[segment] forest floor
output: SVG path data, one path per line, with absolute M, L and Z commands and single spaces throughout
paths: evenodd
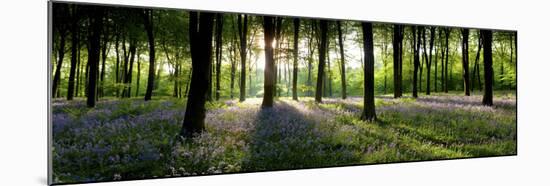
M 240 104 L 236 99 L 207 103 L 206 132 L 185 144 L 178 143 L 176 136 L 180 130 L 185 110 L 185 100 L 166 98 L 145 102 L 140 99 L 119 100 L 114 98 L 99 101 L 96 108 L 87 109 L 84 100 L 69 101 L 54 99 L 53 104 L 53 166 L 54 182 L 61 183 L 118 180 L 210 174 L 305 168 L 395 162 L 506 155 L 516 154 L 516 95 L 508 92 L 496 92 L 493 107 L 481 106 L 481 93 L 468 97 L 457 94 L 437 94 L 430 96 L 421 95 L 418 99 L 407 97 L 395 99 L 388 95 L 376 97 L 377 122 L 366 122 L 358 119 L 362 109 L 362 98 L 332 99 L 323 98 L 323 104 L 317 104 L 310 98 L 301 98 L 298 102 L 280 97 L 272 109 L 260 109 L 261 98 L 250 98 Z

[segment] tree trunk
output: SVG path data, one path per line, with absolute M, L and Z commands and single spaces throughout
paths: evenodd
M 419 53 L 420 45 L 421 31 L 420 33 L 421 26 L 418 31 L 417 29 L 418 27 L 417 26 L 413 26 L 412 29 L 413 39 L 414 53 L 414 58 L 413 62 L 414 66 L 413 75 L 413 97 L 416 98 L 418 97 L 418 93 L 417 80 L 418 69 L 420 65 Z
M 426 92 L 427 95 L 430 95 L 431 88 L 430 85 L 430 81 L 431 77 L 430 76 L 431 72 L 432 58 L 432 51 L 434 47 L 435 33 L 435 27 L 431 26 L 433 27 L 430 27 L 430 33 L 429 50 L 429 54 L 427 64 L 427 71 Z
M 126 75 L 125 80 L 125 87 L 127 87 L 126 95 L 125 96 L 129 98 L 130 96 L 131 98 L 131 89 L 132 79 L 133 65 L 134 63 L 137 50 L 136 47 L 136 39 L 133 39 L 133 41 L 131 41 L 129 50 L 130 54 L 129 68 Z
M 216 86 L 215 99 L 219 101 L 220 93 L 220 75 L 221 71 L 222 53 L 223 47 L 222 49 L 223 41 L 222 43 L 223 25 L 223 14 L 219 13 L 217 14 L 216 15 L 216 68 Z
M 155 46 L 153 30 L 153 10 L 144 10 L 143 16 L 145 29 L 146 29 L 148 41 L 149 49 L 149 66 L 147 84 L 146 92 L 144 98 L 145 101 L 151 100 L 152 95 L 154 86 L 155 68 Z
M 241 102 L 245 101 L 246 97 L 246 59 L 247 50 L 246 52 L 247 43 L 248 21 L 248 16 L 244 14 L 244 18 L 242 18 L 243 16 L 242 15 L 238 15 L 238 28 L 240 43 L 240 50 L 241 66 L 240 87 L 240 96 L 239 101 Z
M 393 36 L 392 40 L 393 48 L 393 69 L 394 75 L 393 73 L 394 81 L 394 98 L 398 98 L 402 96 L 402 52 L 403 30 L 403 26 L 399 25 L 395 24 L 397 25 L 393 25 Z
M 374 53 L 373 38 L 372 23 L 363 22 L 362 25 L 363 36 L 364 54 L 365 63 L 364 68 L 364 83 L 363 81 L 364 89 L 364 97 L 363 104 L 364 102 L 364 107 L 363 111 L 361 115 L 361 119 L 364 120 L 371 121 L 376 120 L 375 106 L 374 99 Z
M 87 106 L 91 108 L 95 107 L 96 101 L 96 96 L 97 88 L 96 84 L 98 71 L 98 66 L 100 58 L 100 42 L 101 34 L 103 26 L 103 14 L 104 8 L 99 6 L 92 8 L 90 19 L 89 40 L 90 46 L 88 50 L 88 62 L 90 66 L 89 74 L 88 76 L 89 80 L 87 92 L 88 92 L 87 99 Z
M 421 30 L 421 34 L 422 36 L 418 39 L 422 42 L 421 44 L 423 48 L 422 49 L 422 58 L 419 71 L 419 91 L 422 92 L 422 82 L 424 63 L 425 65 L 428 61 L 427 53 L 426 34 L 426 30 L 423 26 Z M 420 30 L 419 31 L 420 33 Z
M 481 80 L 479 70 L 480 70 L 479 65 L 480 53 L 482 45 L 481 42 L 481 36 L 478 31 L 478 39 L 476 56 L 474 64 L 474 69 L 472 73 L 471 84 L 471 91 L 473 91 L 475 87 L 476 79 L 476 75 L 477 77 L 477 79 L 479 90 L 481 90 Z
M 444 73 L 444 79 L 443 83 L 444 87 L 444 92 L 447 93 L 448 93 L 448 83 L 449 85 L 448 78 L 448 67 L 449 49 L 449 41 L 450 29 L 448 28 L 446 29 L 445 30 L 445 56 Z
M 105 66 L 108 50 L 109 47 L 108 42 L 108 36 L 107 34 L 108 30 L 106 29 L 104 34 L 103 35 L 103 40 L 104 38 L 101 54 L 102 55 L 101 58 L 102 63 L 101 65 L 100 80 L 100 84 L 98 92 L 99 92 L 98 95 L 99 97 L 103 97 L 104 95 L 104 88 L 105 70 Z
M 78 53 L 78 45 L 79 41 L 78 32 L 79 29 L 78 24 L 78 17 L 76 7 L 76 5 L 73 9 L 72 14 L 71 35 L 71 63 L 68 83 L 67 100 L 73 100 L 74 95 L 75 73 L 78 64 L 77 63 L 77 58 L 79 58 Z
M 315 45 L 313 44 L 315 35 L 315 20 L 311 20 L 311 33 L 309 34 L 308 51 L 308 64 L 307 83 L 306 81 L 307 87 L 307 96 L 312 96 L 312 75 L 313 57 L 314 52 L 315 48 Z
M 328 90 L 327 88 L 328 93 L 328 97 L 332 97 L 332 76 L 330 58 L 330 41 L 331 40 L 327 39 L 327 43 L 326 46 L 327 46 L 326 50 L 327 56 L 326 55 L 327 63 L 327 74 L 325 75 L 325 79 L 328 86 Z
M 322 101 L 323 80 L 324 76 L 325 62 L 327 43 L 327 21 L 325 20 L 320 20 L 320 38 L 319 55 L 319 59 L 318 72 L 316 89 L 315 100 L 317 103 L 321 103 Z
M 293 62 L 294 60 L 293 67 L 292 90 L 292 94 L 293 100 L 298 100 L 297 86 L 298 72 L 298 53 L 299 47 L 298 49 L 299 40 L 300 20 L 299 18 L 294 18 L 293 22 L 294 24 L 294 31 L 293 50 L 293 58 L 294 56 Z
M 207 86 L 204 82 L 211 78 L 207 73 L 211 69 L 213 24 L 214 17 L 213 13 L 200 13 L 200 19 L 196 12 L 190 12 L 189 28 L 189 32 L 191 40 L 190 44 L 191 48 L 192 67 L 193 69 L 187 105 L 180 135 L 186 138 L 190 138 L 204 131 L 204 121 L 206 109 L 205 107 L 206 99 Z
M 59 32 L 60 38 L 59 48 L 57 54 L 58 52 L 58 61 L 56 65 L 56 69 L 54 75 L 52 89 L 52 94 L 53 96 L 57 95 L 58 88 L 60 80 L 61 69 L 64 57 L 65 51 L 65 47 L 66 33 L 64 30 Z
M 342 99 L 346 99 L 347 98 L 346 87 L 346 77 L 345 58 L 343 40 L 341 24 L 341 21 L 337 21 L 338 37 L 340 53 L 340 59 L 341 73 L 341 77 L 342 95 Z
M 464 92 L 466 96 L 470 96 L 470 90 L 469 61 L 469 29 L 465 28 L 463 29 L 462 30 L 462 62 L 463 70 Z
M 136 91 L 135 96 L 138 97 L 139 95 L 140 83 L 141 67 L 140 58 L 138 54 L 137 63 L 137 72 L 136 87 Z
M 81 76 L 81 59 L 80 55 L 81 45 L 80 43 L 77 43 L 77 62 L 76 81 L 76 85 L 75 96 L 78 97 L 80 96 Z M 80 33 L 78 37 L 80 38 Z
M 267 16 L 263 16 L 264 39 L 265 62 L 264 83 L 264 92 L 262 104 L 262 108 L 269 108 L 273 106 L 274 80 L 275 82 L 274 72 L 274 68 L 273 47 L 272 47 L 274 32 L 273 17 Z
M 492 106 L 493 104 L 493 71 L 492 48 L 492 31 L 490 30 L 480 30 L 483 44 L 483 51 L 484 73 L 484 93 L 482 103 L 487 106 Z

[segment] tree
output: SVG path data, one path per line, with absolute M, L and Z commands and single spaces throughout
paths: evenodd
M 320 38 L 319 55 L 319 59 L 318 72 L 316 90 L 315 96 L 315 100 L 317 103 L 321 103 L 322 101 L 323 82 L 325 65 L 325 60 L 327 48 L 327 30 L 328 32 L 327 25 L 327 21 L 325 20 L 320 20 Z
M 197 134 L 201 133 L 204 129 L 204 120 L 206 112 L 205 104 L 208 85 L 203 82 L 211 78 L 207 72 L 211 69 L 213 24 L 214 17 L 213 13 L 204 13 L 190 12 L 189 23 L 189 31 L 192 65 L 192 73 L 187 105 L 180 135 L 186 138 L 190 138 Z
M 481 35 L 479 31 L 478 32 L 477 36 L 478 34 L 477 49 L 476 56 L 474 64 L 474 69 L 472 75 L 474 77 L 470 78 L 472 79 L 471 86 L 471 91 L 475 90 L 474 89 L 475 84 L 476 80 L 475 80 L 477 75 L 477 83 L 480 91 L 482 89 L 480 71 L 480 64 L 479 66 L 480 53 L 482 48 L 482 44 Z
M 248 21 L 248 17 L 247 15 L 241 16 L 243 15 L 238 15 L 238 28 L 240 43 L 240 50 L 241 66 L 240 87 L 240 96 L 239 100 L 240 102 L 245 101 L 246 95 L 246 63 L 247 49 L 246 51 L 247 43 Z
M 393 24 L 393 36 L 392 40 L 393 48 L 393 56 L 394 88 L 394 98 L 398 98 L 402 96 L 402 66 L 403 38 L 403 26 L 395 24 L 394 26 Z
M 293 58 L 294 56 L 293 62 L 294 60 L 293 66 L 292 85 L 292 94 L 293 100 L 298 100 L 297 89 L 298 69 L 298 53 L 299 47 L 298 49 L 299 40 L 300 20 L 299 18 L 295 18 L 293 19 L 294 27 L 294 31 L 293 50 Z
M 493 104 L 493 71 L 492 48 L 492 31 L 490 30 L 482 30 L 480 31 L 481 35 L 483 44 L 483 51 L 484 73 L 484 93 L 482 101 L 483 105 L 490 106 L 494 105 Z
M 422 58 L 419 69 L 419 91 L 422 92 L 422 79 L 424 64 L 426 64 L 428 61 L 427 49 L 426 38 L 426 28 L 422 27 L 419 28 L 422 28 L 418 31 L 421 32 L 421 37 L 419 37 L 419 42 L 421 42 L 422 48 Z
M 88 39 L 89 43 L 88 54 L 88 63 L 90 67 L 88 78 L 87 101 L 87 106 L 91 108 L 91 107 L 95 107 L 96 102 L 97 84 L 98 67 L 100 58 L 100 42 L 101 34 L 103 26 L 103 19 L 104 7 L 100 6 L 95 6 L 90 8 L 89 12 L 90 16 L 89 21 L 90 22 Z
M 58 93 L 58 86 L 60 81 L 61 69 L 63 63 L 65 51 L 65 47 L 67 34 L 67 24 L 66 24 L 68 16 L 68 8 L 66 4 L 58 4 L 60 5 L 54 4 L 60 7 L 55 8 L 59 11 L 54 12 L 56 13 L 52 16 L 54 16 L 54 20 L 59 20 L 53 22 L 53 28 L 55 28 L 55 30 L 54 34 L 56 33 L 58 34 L 60 39 L 59 41 L 58 52 L 57 50 L 58 57 L 56 67 L 52 84 L 52 96 L 54 96 L 55 97 Z
M 432 62 L 432 51 L 434 47 L 435 33 L 436 31 L 434 26 L 430 27 L 430 33 L 429 50 L 429 54 L 427 62 L 427 80 L 426 87 L 427 85 L 426 91 L 426 95 L 430 95 L 430 74 Z M 437 67 L 436 68 L 437 70 Z
M 223 43 L 222 39 L 223 29 L 223 14 L 221 13 L 217 13 L 216 16 L 216 48 L 215 52 L 216 58 L 216 67 L 215 65 L 216 73 L 216 86 L 215 99 L 219 101 L 220 93 L 220 75 L 221 71 L 222 53 L 223 48 L 222 47 Z
M 468 45 L 469 39 L 469 29 L 465 28 L 463 29 L 462 30 L 462 60 L 463 74 L 464 88 L 464 92 L 466 96 L 470 96 L 470 92 L 469 65 L 469 43 Z
M 443 66 L 442 64 L 442 68 L 444 65 L 444 71 L 441 72 L 445 74 L 442 76 L 443 82 L 443 86 L 445 94 L 446 93 L 448 93 L 448 71 L 449 45 L 449 40 L 450 32 L 451 32 L 450 28 L 446 28 L 444 29 L 445 39 L 445 61 Z
M 371 121 L 376 120 L 375 106 L 374 101 L 374 55 L 373 36 L 372 23 L 364 22 L 360 25 L 362 25 L 363 38 L 364 54 L 365 64 L 363 69 L 364 71 L 364 100 L 363 98 L 364 107 L 363 111 L 361 115 L 361 119 L 364 120 Z
M 129 49 L 129 56 L 128 69 L 126 70 L 125 71 L 123 80 L 124 86 L 122 97 L 128 97 L 128 99 L 131 95 L 131 88 L 132 78 L 133 66 L 136 54 L 137 47 L 136 38 L 132 38 L 130 42 Z
M 421 34 L 420 29 L 421 31 L 422 27 L 414 26 L 412 28 L 413 41 L 413 45 L 414 51 L 413 49 L 414 56 L 413 63 L 414 67 L 413 74 L 413 93 L 412 93 L 414 98 L 417 98 L 418 96 L 417 76 L 420 64 L 420 58 L 419 60 L 420 51 L 419 53 L 421 41 L 420 43 Z
M 346 91 L 346 79 L 345 58 L 343 41 L 341 23 L 341 21 L 337 21 L 338 37 L 340 53 L 340 57 L 341 73 L 341 77 L 342 95 L 342 99 L 346 99 L 347 96 Z
M 77 8 L 78 6 L 73 5 L 71 11 L 71 57 L 69 77 L 68 83 L 67 100 L 73 100 L 74 95 L 75 73 L 77 66 L 77 58 L 79 58 L 80 57 L 78 52 L 79 46 L 79 29 L 78 25 L 80 17 Z
M 273 106 L 274 82 L 275 84 L 274 69 L 273 47 L 272 45 L 274 37 L 274 32 L 273 17 L 267 16 L 263 16 L 264 40 L 265 65 L 264 80 L 264 92 L 262 104 L 262 108 L 268 108 Z
M 153 30 L 153 10 L 143 10 L 143 12 L 142 16 L 144 21 L 143 22 L 147 34 L 149 49 L 149 66 L 146 91 L 144 99 L 146 101 L 151 100 L 152 95 L 154 86 L 155 68 L 155 44 Z

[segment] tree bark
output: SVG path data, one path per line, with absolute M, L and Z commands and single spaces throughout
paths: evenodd
M 189 31 L 191 41 L 190 45 L 191 47 L 192 69 L 193 68 L 187 105 L 180 135 L 186 138 L 190 138 L 204 131 L 204 121 L 206 109 L 205 107 L 206 99 L 207 86 L 204 82 L 211 78 L 207 73 L 211 69 L 213 24 L 214 17 L 213 13 L 200 13 L 200 17 L 197 12 L 190 12 Z
M 92 8 L 90 18 L 89 39 L 88 39 L 90 46 L 88 50 L 88 61 L 90 68 L 88 78 L 89 84 L 88 82 L 87 97 L 87 106 L 91 108 L 95 106 L 96 102 L 97 82 L 98 66 L 100 58 L 100 42 L 101 34 L 103 26 L 103 18 L 104 8 L 99 6 Z
M 342 99 L 346 99 L 347 98 L 346 81 L 346 74 L 345 59 L 344 48 L 341 24 L 341 21 L 337 21 L 338 37 L 340 53 L 340 59 L 341 73 L 341 77 L 342 95 Z
M 223 28 L 223 14 L 221 13 L 217 13 L 219 14 L 216 14 L 216 61 L 216 86 L 215 99 L 219 101 L 220 95 L 220 78 L 221 68 L 223 44 L 222 40 Z
M 52 89 L 52 94 L 54 97 L 57 93 L 60 80 L 61 69 L 64 57 L 65 51 L 65 47 L 66 33 L 65 31 L 61 31 L 59 32 L 60 38 L 60 42 L 58 52 L 58 61 L 56 65 L 56 69 L 54 75 Z
M 402 52 L 403 30 L 403 26 L 399 25 L 395 24 L 397 25 L 393 25 L 393 36 L 392 40 L 393 48 L 393 69 L 394 75 L 393 73 L 394 81 L 394 98 L 398 98 L 402 96 Z
M 262 104 L 262 108 L 269 108 L 273 106 L 274 83 L 275 79 L 274 74 L 274 68 L 273 49 L 272 45 L 273 41 L 274 33 L 273 17 L 267 16 L 263 16 L 264 39 L 264 45 L 265 61 L 264 84 L 264 92 Z
M 435 27 L 431 26 L 433 27 L 430 27 L 430 33 L 429 50 L 429 54 L 427 62 L 427 72 L 426 91 L 426 95 L 430 95 L 431 88 L 430 85 L 431 76 L 430 78 L 431 73 L 432 57 L 432 52 L 434 47 L 435 33 Z
M 323 80 L 324 76 L 325 62 L 327 43 L 327 21 L 325 20 L 320 20 L 320 38 L 319 55 L 319 59 L 318 72 L 316 89 L 315 100 L 318 104 L 322 102 Z
M 420 65 L 419 52 L 420 46 L 420 42 L 421 34 L 420 30 L 417 30 L 418 27 L 417 26 L 413 26 L 412 29 L 413 38 L 414 54 L 414 58 L 413 63 L 414 67 L 413 74 L 413 97 L 416 98 L 418 97 L 418 92 L 417 79 L 418 69 Z
M 364 120 L 371 121 L 376 120 L 375 106 L 374 99 L 374 53 L 373 38 L 372 23 L 363 22 L 362 25 L 363 38 L 364 52 L 364 56 L 365 62 L 364 69 L 364 97 L 363 104 L 364 102 L 364 107 L 363 111 L 361 115 L 361 119 Z
M 67 100 L 73 100 L 74 95 L 75 73 L 78 64 L 77 63 L 77 58 L 79 58 L 78 54 L 79 40 L 78 32 L 79 28 L 78 26 L 79 16 L 77 10 L 77 6 L 73 6 L 72 12 L 71 33 L 71 63 L 68 83 Z
M 104 95 L 104 88 L 105 70 L 105 66 L 108 50 L 109 46 L 108 41 L 109 40 L 108 35 L 108 31 L 106 28 L 103 34 L 103 45 L 101 53 L 101 60 L 102 62 L 101 66 L 100 79 L 100 84 L 98 92 L 98 96 L 101 97 L 105 96 Z
M 470 90 L 469 61 L 469 29 L 465 28 L 463 29 L 462 30 L 462 58 L 463 74 L 464 88 L 464 92 L 465 96 L 470 96 Z
M 243 16 L 242 15 L 238 15 L 238 28 L 240 43 L 240 50 L 241 66 L 240 87 L 240 96 L 239 101 L 241 102 L 245 101 L 246 97 L 246 66 L 247 52 L 246 50 L 247 44 L 248 20 L 248 16 L 244 14 L 244 18 L 242 18 Z
M 145 101 L 151 100 L 152 95 L 154 86 L 155 68 L 155 46 L 153 30 L 153 10 L 144 10 L 143 16 L 145 29 L 146 29 L 148 41 L 149 49 L 149 66 L 147 84 L 146 92 L 144 98 Z
M 294 18 L 293 22 L 294 24 L 294 31 L 293 50 L 293 58 L 294 56 L 293 62 L 294 60 L 293 66 L 292 85 L 292 99 L 294 100 L 298 100 L 297 86 L 298 72 L 298 53 L 299 47 L 298 49 L 299 40 L 300 20 L 299 18 Z
M 493 71 L 492 48 L 492 31 L 490 30 L 480 30 L 483 44 L 483 51 L 484 73 L 484 93 L 482 103 L 487 106 L 492 106 L 493 104 Z
M 448 93 L 448 83 L 449 85 L 448 78 L 448 67 L 449 49 L 449 40 L 450 30 L 451 29 L 447 28 L 445 30 L 445 55 L 444 72 L 444 79 L 443 83 L 444 87 L 444 92 L 447 93 Z

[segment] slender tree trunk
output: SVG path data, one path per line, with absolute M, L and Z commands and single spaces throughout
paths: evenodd
M 466 29 L 462 29 L 462 62 L 463 70 L 464 92 L 466 96 L 470 96 L 470 85 L 469 66 L 469 29 L 465 28 Z
M 444 87 L 444 92 L 447 93 L 448 93 L 448 83 L 449 85 L 448 78 L 448 69 L 449 51 L 449 41 L 450 29 L 448 28 L 446 29 L 445 30 L 445 56 L 444 73 L 444 83 L 443 81 Z
M 421 39 L 422 51 L 422 58 L 419 71 L 419 91 L 422 92 L 422 81 L 424 64 L 426 64 L 428 59 L 427 54 L 426 35 L 426 30 L 423 26 L 421 30 L 418 31 L 421 32 L 421 38 L 419 38 L 419 42 Z
M 341 73 L 341 77 L 342 95 L 342 99 L 346 99 L 347 98 L 346 85 L 346 75 L 345 58 L 343 40 L 341 24 L 341 21 L 337 21 L 338 37 L 340 53 L 340 57 Z
M 314 51 L 315 47 L 313 43 L 314 42 L 315 28 L 315 20 L 311 20 L 311 33 L 309 34 L 308 51 L 308 62 L 307 85 L 308 89 L 307 90 L 307 94 L 308 96 L 312 96 L 312 72 L 313 59 Z
M 493 104 L 493 71 L 492 48 L 492 31 L 490 30 L 480 30 L 483 44 L 483 50 L 484 72 L 484 93 L 482 103 L 487 106 L 492 106 Z
M 402 96 L 402 80 L 401 76 L 402 72 L 402 52 L 403 30 L 403 26 L 399 25 L 395 24 L 397 25 L 393 25 L 393 36 L 392 40 L 393 48 L 393 58 L 394 86 L 394 98 L 398 98 Z
M 129 51 L 130 51 L 130 55 L 129 68 L 126 75 L 125 82 L 127 89 L 126 95 L 125 96 L 129 98 L 130 96 L 131 98 L 131 89 L 132 79 L 133 65 L 134 63 L 137 50 L 136 47 L 136 40 L 135 38 L 132 42 L 131 40 Z
M 246 97 L 246 61 L 247 57 L 246 56 L 247 52 L 246 48 L 247 44 L 248 20 L 248 16 L 244 14 L 244 18 L 242 18 L 243 16 L 242 15 L 238 15 L 238 27 L 240 43 L 240 50 L 241 66 L 240 87 L 240 96 L 239 101 L 241 102 L 245 101 Z
M 434 47 L 435 33 L 435 27 L 431 26 L 433 27 L 430 27 L 430 33 L 429 50 L 429 54 L 427 62 L 427 72 L 426 93 L 428 95 L 430 95 L 431 88 L 430 85 L 431 68 L 432 62 L 432 51 Z
M 298 100 L 297 86 L 298 72 L 298 53 L 299 47 L 298 49 L 299 39 L 300 24 L 300 20 L 299 18 L 295 18 L 293 19 L 294 27 L 294 31 L 293 50 L 293 58 L 294 56 L 293 62 L 294 60 L 293 67 L 292 90 L 292 94 L 293 100 Z
M 421 34 L 420 30 L 417 30 L 418 27 L 417 26 L 413 26 L 412 30 L 413 38 L 414 53 L 414 57 L 413 64 L 414 62 L 413 81 L 413 97 L 416 98 L 418 97 L 418 93 L 417 80 L 418 69 L 420 65 L 420 61 L 419 56 L 420 42 Z
M 66 33 L 64 30 L 59 32 L 60 38 L 59 48 L 57 54 L 58 52 L 58 61 L 56 65 L 56 69 L 54 75 L 52 89 L 52 95 L 57 95 L 58 88 L 60 80 L 61 69 L 64 57 L 65 51 L 65 47 Z
M 99 6 L 92 8 L 90 19 L 89 40 L 90 46 L 88 50 L 88 62 L 90 65 L 88 89 L 87 102 L 87 106 L 91 108 L 91 107 L 95 107 L 96 101 L 96 96 L 97 88 L 96 84 L 98 71 L 98 66 L 100 58 L 100 39 L 103 26 L 103 18 L 104 8 Z
M 137 97 L 139 96 L 140 82 L 141 68 L 141 64 L 139 55 L 138 53 L 137 60 L 137 70 L 136 87 L 136 91 L 135 96 Z
M 220 78 L 221 68 L 223 44 L 222 40 L 223 28 L 223 14 L 219 13 L 217 14 L 216 15 L 216 88 L 215 99 L 219 101 L 220 93 Z
M 514 39 L 512 38 L 513 36 L 514 35 L 510 34 L 510 66 L 514 67 L 514 44 L 513 46 Z M 507 84 L 510 86 L 510 90 L 513 90 L 512 83 L 512 81 L 509 82 L 511 83 Z M 515 69 L 514 70 L 515 72 Z
M 190 12 L 189 31 L 191 42 L 191 53 L 193 70 L 191 80 L 190 90 L 181 131 L 180 130 L 180 135 L 186 138 L 190 138 L 204 131 L 204 120 L 206 112 L 206 107 L 205 109 L 207 86 L 204 82 L 212 77 L 208 76 L 208 72 L 211 68 L 212 64 L 212 46 L 213 24 L 214 17 L 213 13 L 200 13 L 200 17 L 197 12 Z
M 275 82 L 274 71 L 274 66 L 273 49 L 272 45 L 274 32 L 273 17 L 267 16 L 263 16 L 264 40 L 265 61 L 264 84 L 264 94 L 262 104 L 262 108 L 269 108 L 273 106 L 274 80 Z
M 149 49 L 149 66 L 147 84 L 146 92 L 144 98 L 145 101 L 151 100 L 152 95 L 153 91 L 155 72 L 155 46 L 153 30 L 153 10 L 144 10 L 143 16 L 145 29 L 146 29 L 148 41 Z
M 281 89 L 277 88 L 278 81 L 280 81 L 280 77 L 279 76 L 280 72 L 279 64 L 279 60 L 281 53 L 279 50 L 282 42 L 280 42 L 281 38 L 282 24 L 283 19 L 280 17 L 276 17 L 274 26 L 275 32 L 275 39 L 274 58 L 274 76 L 275 80 L 274 85 L 274 93 L 275 97 L 280 95 L 280 90 Z
M 330 43 L 329 45 L 330 40 L 328 38 L 327 41 L 327 46 L 326 50 L 327 54 L 326 53 L 327 57 L 327 74 L 325 76 L 326 81 L 327 79 L 328 89 L 328 96 L 331 97 L 332 97 L 332 76 L 330 58 L 330 52 L 329 47 L 330 49 Z
M 361 119 L 364 120 L 371 121 L 376 120 L 375 106 L 374 99 L 374 51 L 373 38 L 372 23 L 364 22 L 362 24 L 363 38 L 364 52 L 365 58 L 364 56 L 365 62 L 364 69 L 364 97 L 363 101 L 364 107 L 363 111 L 361 115 Z
M 72 20 L 71 29 L 71 63 L 69 76 L 68 87 L 67 96 L 67 100 L 73 100 L 74 95 L 75 73 L 78 64 L 77 63 L 77 58 L 79 58 L 78 53 L 78 45 L 79 41 L 78 32 L 78 23 L 77 12 L 76 8 L 73 8 L 72 16 L 73 16 Z
M 80 54 L 81 46 L 80 42 L 78 43 L 77 44 L 77 62 L 76 83 L 76 87 L 75 93 L 76 97 L 79 97 L 80 95 L 81 77 L 81 59 Z M 76 36 L 79 37 L 80 39 L 80 36 Z
M 108 35 L 108 31 L 106 28 L 105 31 L 103 34 L 103 45 L 101 53 L 101 60 L 102 60 L 100 76 L 100 84 L 98 92 L 98 97 L 103 97 L 104 95 L 104 88 L 105 70 L 105 65 L 109 46 L 108 41 L 109 40 Z
M 324 77 L 325 62 L 327 43 L 327 21 L 325 20 L 320 20 L 320 36 L 319 57 L 319 61 L 318 72 L 316 89 L 315 100 L 317 103 L 321 103 L 322 101 L 323 79 Z

